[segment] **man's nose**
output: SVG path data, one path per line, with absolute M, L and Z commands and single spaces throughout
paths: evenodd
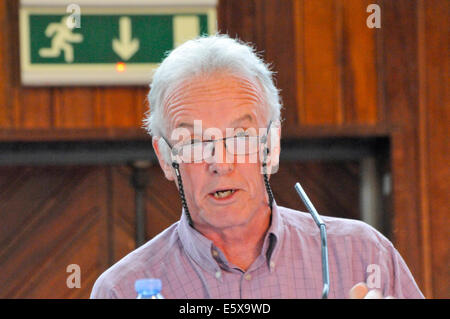
M 234 165 L 233 156 L 227 155 L 227 149 L 225 145 L 225 140 L 219 140 L 214 143 L 214 147 L 212 150 L 212 155 L 209 161 L 208 160 L 209 166 L 209 170 L 212 174 L 225 175 L 233 171 Z

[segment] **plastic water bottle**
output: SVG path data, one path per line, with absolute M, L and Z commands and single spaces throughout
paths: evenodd
M 137 293 L 137 299 L 164 299 L 164 298 L 161 293 L 162 284 L 160 279 L 148 278 L 144 279 L 139 279 L 135 281 L 135 289 Z

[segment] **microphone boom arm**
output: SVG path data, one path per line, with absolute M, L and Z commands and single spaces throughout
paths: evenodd
M 300 197 L 317 225 L 319 227 L 321 240 L 322 266 L 322 274 L 323 284 L 322 299 L 327 299 L 329 291 L 329 271 L 328 254 L 327 243 L 326 226 L 318 213 L 301 186 L 298 182 L 295 184 L 295 188 Z

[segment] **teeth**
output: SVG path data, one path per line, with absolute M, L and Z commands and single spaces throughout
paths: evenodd
M 223 198 L 228 196 L 232 194 L 233 192 L 234 194 L 234 190 L 227 190 L 225 191 L 219 191 L 214 193 L 214 197 L 217 198 Z

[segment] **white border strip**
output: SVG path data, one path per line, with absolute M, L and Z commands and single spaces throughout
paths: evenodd
M 119 74 L 117 71 L 113 70 L 94 71 L 72 70 L 69 72 L 62 72 L 58 70 L 45 70 L 45 76 L 43 76 L 43 72 L 33 70 L 22 72 L 22 84 L 32 86 L 83 86 L 98 85 L 105 86 L 126 85 L 147 86 L 150 84 L 153 72 L 147 68 L 143 68 L 140 70 L 133 70 L 130 72 L 124 72 Z
M 21 0 L 20 2 L 21 6 L 66 6 L 70 4 L 76 4 L 80 6 L 93 6 L 97 7 L 108 6 L 129 6 L 151 7 L 154 6 L 180 6 L 184 7 L 199 6 L 217 6 L 217 0 L 95 0 L 97 1 L 89 0 Z

